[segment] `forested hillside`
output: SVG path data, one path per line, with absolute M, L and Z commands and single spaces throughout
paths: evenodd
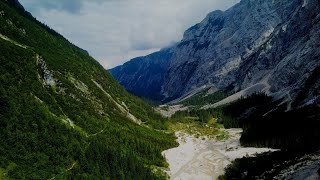
M 139 99 L 129 94 L 110 76 L 108 72 L 84 51 L 69 42 L 55 31 L 40 23 L 24 10 L 17 1 L 0 0 L 0 131 L 0 179 L 133 179 L 162 179 L 161 175 L 152 172 L 159 167 L 167 166 L 161 154 L 162 150 L 175 146 L 173 135 L 163 133 L 154 129 L 166 129 L 165 120 L 148 105 Z

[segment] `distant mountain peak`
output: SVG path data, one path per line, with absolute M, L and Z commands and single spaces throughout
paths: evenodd
M 153 92 L 164 96 L 163 101 L 171 100 L 191 93 L 200 89 L 205 85 L 209 85 L 221 90 L 233 92 L 240 91 L 258 84 L 267 84 L 266 88 L 256 89 L 281 97 L 290 94 L 293 101 L 306 82 L 306 78 L 310 75 L 305 69 L 312 71 L 319 66 L 319 58 L 313 55 L 318 54 L 317 47 L 319 45 L 309 38 L 318 39 L 319 32 L 315 29 L 319 26 L 319 1 L 315 0 L 244 0 L 229 9 L 225 11 L 214 11 L 208 14 L 204 20 L 186 30 L 182 39 L 176 46 L 172 47 L 173 54 L 169 60 L 165 60 L 167 69 L 163 70 L 161 76 L 164 77 L 160 92 Z M 144 72 L 140 72 L 136 71 L 135 77 L 145 76 Z M 124 71 L 119 75 L 123 78 L 128 77 Z M 137 83 L 136 86 L 143 86 L 147 79 L 143 82 Z M 122 82 L 125 87 L 128 87 L 128 83 Z M 137 91 L 131 91 L 137 94 Z M 296 67 L 292 65 L 296 63 Z M 144 71 L 148 71 L 147 67 Z

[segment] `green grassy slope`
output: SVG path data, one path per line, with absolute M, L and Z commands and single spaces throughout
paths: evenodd
M 126 92 L 95 60 L 79 48 L 73 45 L 61 36 L 33 19 L 20 9 L 16 8 L 1 0 L 0 5 L 0 134 L 0 179 L 68 179 L 72 178 L 107 179 L 153 179 L 162 178 L 153 174 L 151 166 L 162 166 L 166 164 L 160 152 L 175 145 L 173 136 L 152 129 L 166 129 L 165 120 L 150 107 L 142 101 Z M 144 125 L 138 125 L 132 120 L 141 121 Z

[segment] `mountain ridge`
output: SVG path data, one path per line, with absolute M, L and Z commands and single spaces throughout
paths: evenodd
M 264 1 L 257 1 L 243 0 L 226 11 L 214 11 L 208 14 L 204 20 L 185 31 L 184 36 L 180 43 L 172 47 L 173 55 L 169 62 L 168 68 L 164 74 L 165 79 L 160 93 L 166 98 L 161 99 L 164 103 L 191 93 L 204 86 L 211 86 L 224 91 L 237 92 L 259 83 L 265 84 L 267 86 L 256 91 L 264 91 L 277 97 L 283 96 L 288 93 L 295 98 L 299 90 L 292 84 L 295 78 L 301 76 L 298 71 L 291 67 L 291 71 L 297 71 L 295 76 L 281 76 L 282 80 L 288 79 L 286 84 L 282 86 L 280 82 L 276 77 L 280 75 L 281 71 L 270 73 L 277 63 L 283 66 L 289 66 L 289 60 L 283 59 L 284 54 L 292 48 L 290 44 L 300 40 L 300 45 L 311 42 L 305 41 L 301 35 L 302 32 L 309 33 L 309 37 L 317 38 L 317 30 L 309 31 L 308 28 L 316 30 L 319 6 L 319 2 L 315 0 L 274 1 L 270 0 Z M 292 22 L 302 22 L 301 27 L 291 28 L 292 27 L 298 26 Z M 312 59 L 313 66 L 318 67 L 317 59 Z M 280 91 L 286 88 L 291 88 L 296 90 L 285 92 Z M 277 56 L 276 53 L 281 48 L 283 56 Z M 301 88 L 306 79 L 301 79 L 299 84 Z M 261 77 L 270 76 L 270 81 Z M 316 43 L 310 50 L 316 50 Z M 122 72 L 121 78 L 126 76 L 125 72 Z M 306 61 L 302 57 L 300 62 Z M 123 83 L 123 84 L 126 88 L 128 84 Z M 284 35 L 288 39 L 283 39 Z M 265 61 L 261 61 L 264 57 Z
M 164 79 L 164 75 L 169 63 L 170 59 L 172 55 L 172 51 L 171 48 L 166 48 L 159 51 L 146 56 L 139 57 L 135 58 L 131 61 L 126 62 L 123 66 L 118 66 L 108 71 L 118 80 L 120 84 L 125 86 L 128 91 L 140 96 L 158 100 L 164 98 L 160 93 Z

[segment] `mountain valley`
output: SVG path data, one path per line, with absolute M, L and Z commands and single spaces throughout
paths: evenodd
M 314 157 L 319 157 L 317 150 L 319 150 L 320 108 L 320 72 L 319 35 L 320 2 L 316 0 L 285 0 L 281 1 L 267 0 L 243 0 L 226 11 L 214 11 L 208 14 L 206 18 L 199 23 L 186 30 L 181 41 L 166 49 L 170 56 L 161 56 L 164 50 L 154 53 L 160 56 L 150 55 L 136 58 L 109 71 L 123 86 L 136 95 L 165 104 L 157 109 L 173 121 L 184 122 L 195 121 L 206 124 L 210 123 L 214 118 L 226 128 L 242 128 L 243 132 L 240 141 L 242 146 L 257 147 L 267 147 L 281 150 L 279 152 L 267 153 L 251 158 L 245 157 L 237 160 L 231 165 L 226 168 L 226 174 L 219 179 L 286 179 L 286 175 L 290 170 L 290 165 L 300 164 L 292 160 L 304 157 L 311 153 L 315 153 Z M 318 175 L 309 173 L 320 168 L 319 165 L 307 165 L 312 163 L 317 164 L 315 159 L 300 162 L 301 169 L 301 174 L 287 174 L 291 179 L 298 179 L 303 176 L 318 177 Z M 157 96 L 144 95 L 145 89 L 153 85 L 157 86 L 151 93 Z M 161 64 L 161 71 L 151 75 L 144 73 L 155 68 Z M 140 81 L 141 76 L 145 78 Z
M 181 41 L 152 54 L 135 58 L 115 68 L 107 70 L 101 65 L 85 50 L 73 44 L 50 27 L 40 22 L 24 9 L 18 0 L 0 0 L 0 175 L 0 179 L 174 179 L 220 179 L 316 179 L 320 177 L 320 140 L 320 0 L 243 0 L 226 11 L 217 10 L 210 13 L 199 23 L 186 30 Z

